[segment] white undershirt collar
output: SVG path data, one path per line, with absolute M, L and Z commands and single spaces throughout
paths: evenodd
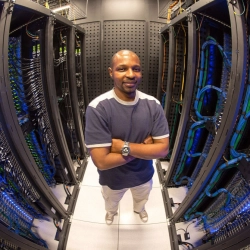
M 113 91 L 113 95 L 114 97 L 117 101 L 118 102 L 124 105 L 134 105 L 138 102 L 139 98 L 139 94 L 137 89 L 136 92 L 135 99 L 133 101 L 129 101 L 128 103 L 128 101 L 124 101 L 119 98 L 116 94 L 114 90 L 114 88 L 111 90 Z

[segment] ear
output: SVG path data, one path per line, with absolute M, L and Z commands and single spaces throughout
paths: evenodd
M 110 76 L 113 80 L 112 68 L 110 67 L 109 67 L 108 70 Z

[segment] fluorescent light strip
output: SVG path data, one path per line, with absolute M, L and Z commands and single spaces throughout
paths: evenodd
M 70 8 L 70 5 L 65 5 L 60 7 L 50 10 L 55 13 L 57 12 L 61 12 L 59 11 L 65 10 Z

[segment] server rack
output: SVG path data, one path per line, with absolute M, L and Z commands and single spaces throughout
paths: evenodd
M 242 141 L 248 130 L 248 117 L 247 104 L 249 100 L 247 84 L 246 84 L 248 60 L 247 41 L 248 1 L 189 1 L 191 7 L 184 7 L 174 12 L 170 23 L 161 30 L 162 35 L 169 36 L 169 44 L 167 88 L 165 107 L 166 116 L 170 125 L 170 142 L 173 135 L 173 145 L 170 144 L 171 155 L 157 161 L 157 167 L 163 188 L 162 192 L 165 203 L 166 213 L 169 220 L 169 228 L 172 245 L 172 249 L 178 249 L 182 241 L 177 238 L 176 223 L 198 219 L 197 225 L 204 229 L 206 235 L 203 239 L 204 245 L 196 245 L 197 249 L 236 249 L 249 244 L 248 229 L 248 222 L 241 224 L 239 220 L 246 216 L 248 212 L 248 178 L 245 173 L 249 161 L 248 144 Z M 174 91 L 178 93 L 174 87 L 174 65 L 177 55 L 173 48 L 179 44 L 175 40 L 177 35 L 172 33 L 178 27 L 187 23 L 188 43 L 187 66 L 184 84 L 185 89 L 180 118 L 175 121 L 172 97 Z M 184 187 L 186 187 L 186 196 L 174 213 L 172 209 L 173 201 L 167 192 L 171 188 Z M 169 165 L 167 171 L 162 168 L 162 161 L 167 161 Z M 241 238 L 237 237 L 237 232 L 241 232 Z M 162 79 L 158 84 L 158 90 L 162 83 Z M 160 68 L 159 77 L 162 73 L 162 68 Z M 178 131 L 174 135 L 173 130 Z M 163 60 L 161 56 L 160 65 Z M 163 44 L 161 54 L 163 54 Z
M 66 244 L 67 236 L 70 226 L 70 217 L 73 212 L 79 191 L 79 186 L 84 174 L 87 165 L 86 152 L 84 146 L 83 128 L 84 110 L 88 101 L 86 87 L 86 71 L 84 63 L 84 30 L 75 26 L 68 20 L 33 2 L 19 0 L 21 1 L 0 1 L 1 18 L 0 22 L 2 39 L 1 40 L 1 55 L 2 61 L 0 70 L 1 80 L 0 86 L 1 90 L 0 118 L 1 126 L 1 176 L 0 181 L 2 206 L 1 229 L 1 246 L 19 247 L 21 249 L 44 249 L 48 247 L 45 241 L 32 231 L 34 220 L 42 220 L 53 221 L 57 231 L 56 238 L 59 242 L 59 249 L 64 249 Z M 74 139 L 78 150 L 77 154 L 71 155 L 69 149 L 59 110 L 56 89 L 54 66 L 55 60 L 53 42 L 55 33 L 53 29 L 66 29 L 70 32 L 66 35 L 72 40 L 73 44 L 67 48 L 68 53 L 66 59 L 70 65 L 69 69 L 68 90 L 70 94 L 67 104 L 75 131 Z M 81 48 L 82 56 L 78 53 L 78 74 L 82 74 L 78 81 L 78 85 L 82 92 L 81 100 L 83 104 L 79 106 L 77 94 L 75 60 L 75 33 L 78 33 Z M 64 188 L 65 194 L 65 204 L 55 196 L 54 188 Z M 81 107 L 81 117 L 79 107 Z M 63 227 L 59 225 L 63 222 Z

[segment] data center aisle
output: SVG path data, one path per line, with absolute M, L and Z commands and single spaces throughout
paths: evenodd
M 101 188 L 98 182 L 98 173 L 93 163 L 90 158 L 88 163 L 79 194 L 73 217 L 67 244 L 67 250 L 153 250 L 166 250 L 171 249 L 170 245 L 169 236 L 164 207 L 159 180 L 156 171 L 153 178 L 154 184 L 146 208 L 149 218 L 147 223 L 143 223 L 140 219 L 138 215 L 133 212 L 131 191 L 127 191 L 120 203 L 118 214 L 115 218 L 112 225 L 106 225 L 104 217 L 105 213 L 104 202 L 101 193 Z

